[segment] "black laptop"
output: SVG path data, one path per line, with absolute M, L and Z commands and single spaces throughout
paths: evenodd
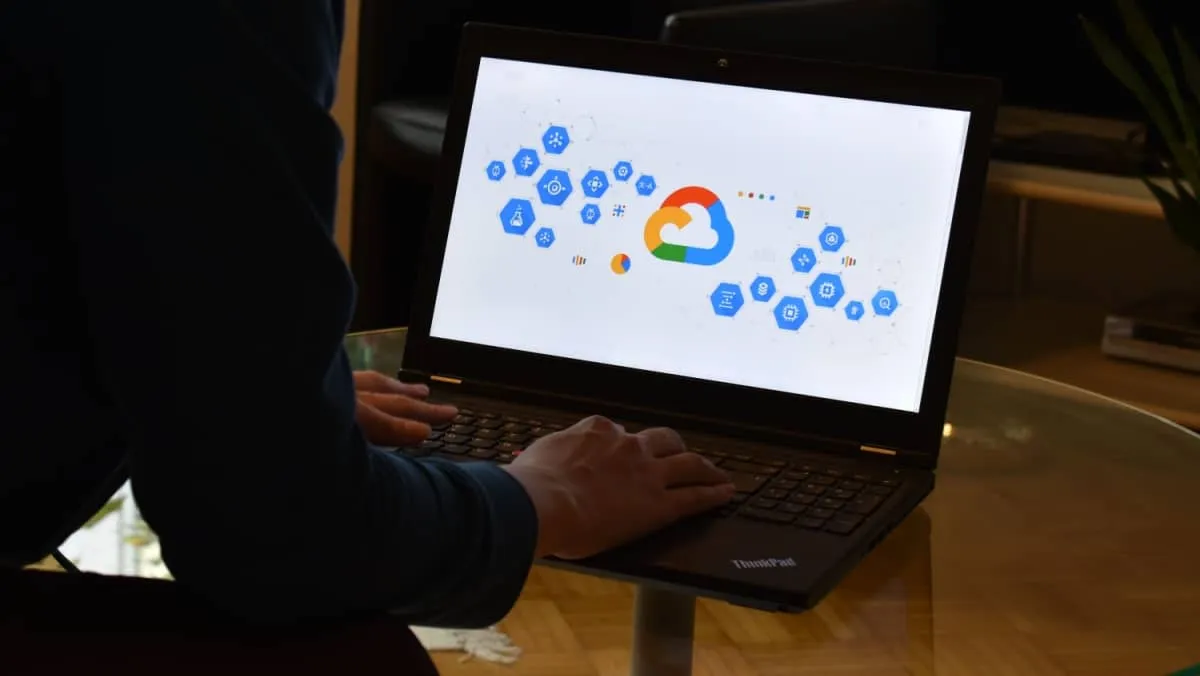
M 605 414 L 631 428 L 667 424 L 731 475 L 739 490 L 735 503 L 592 559 L 555 565 L 656 584 L 760 608 L 796 611 L 811 607 L 932 491 L 998 92 L 994 81 L 470 24 L 465 35 L 401 377 L 429 382 L 436 398 L 460 405 L 460 418 L 408 453 L 465 461 L 511 462 L 528 443 L 592 413 Z

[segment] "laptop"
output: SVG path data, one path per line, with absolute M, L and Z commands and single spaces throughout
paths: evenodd
M 419 446 L 397 452 L 462 461 L 510 462 L 528 443 L 591 414 L 604 414 L 632 429 L 665 424 L 728 472 L 739 490 L 733 504 L 590 559 L 549 564 L 766 609 L 796 611 L 812 607 L 932 491 L 998 92 L 995 81 L 470 24 L 466 26 L 401 375 L 430 384 L 435 398 L 459 405 L 460 417 Z

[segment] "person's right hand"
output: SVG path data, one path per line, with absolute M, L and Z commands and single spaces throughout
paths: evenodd
M 586 558 L 666 526 L 686 516 L 703 512 L 727 503 L 736 492 L 727 475 L 702 456 L 689 452 L 680 436 L 667 428 L 652 428 L 632 435 L 610 420 L 592 416 L 567 429 L 539 439 L 522 452 L 506 469 L 521 483 L 532 499 L 539 518 L 538 557 L 550 555 L 568 559 Z

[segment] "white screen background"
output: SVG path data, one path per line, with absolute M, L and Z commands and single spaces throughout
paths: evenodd
M 912 412 L 919 408 L 969 113 L 492 59 L 481 60 L 431 329 L 435 337 Z M 711 267 L 666 262 L 650 256 L 643 241 L 644 222 L 673 190 L 690 185 L 704 186 L 721 197 L 738 236 L 731 256 Z M 576 189 L 561 208 L 540 203 L 535 185 L 545 169 L 567 169 Z M 532 201 L 537 221 L 523 237 L 504 233 L 498 213 L 513 196 Z M 702 208 L 688 208 L 696 220 L 681 232 L 668 227 L 666 241 L 708 248 L 716 240 Z M 815 306 L 808 286 L 822 271 L 840 274 L 847 293 L 834 309 Z M 783 294 L 804 298 L 810 317 L 797 332 L 778 329 L 772 311 Z M 734 318 L 715 315 L 709 297 L 721 282 L 740 284 L 746 302 Z M 585 198 L 578 182 L 592 168 L 606 171 L 611 187 L 601 199 Z M 543 153 L 541 137 L 552 124 L 568 128 L 572 142 L 560 156 Z M 533 177 L 516 176 L 511 159 L 521 147 L 536 148 L 543 164 Z M 826 223 L 843 227 L 847 242 L 837 253 L 821 252 L 817 239 Z M 875 316 L 869 299 L 883 288 L 896 291 L 899 307 L 890 317 Z M 790 260 L 798 245 L 815 249 L 820 262 L 811 273 L 794 272 Z M 758 275 L 771 276 L 778 290 L 769 303 L 752 299 L 749 286 Z M 641 174 L 652 174 L 659 188 L 649 197 L 638 195 L 634 183 Z M 585 203 L 599 204 L 603 216 L 595 225 L 585 225 L 578 214 Z M 621 252 L 633 263 L 628 274 L 614 275 L 608 261 Z M 634 180 L 614 181 L 612 170 L 619 160 L 633 164 Z M 843 311 L 850 300 L 862 301 L 867 315 L 855 323 Z M 549 226 L 556 237 L 549 249 L 536 247 L 535 232 Z M 507 166 L 502 181 L 488 180 L 486 167 L 497 159 Z M 774 201 L 737 196 L 740 191 L 774 195 Z M 811 207 L 808 220 L 796 219 L 795 208 Z M 617 204 L 626 206 L 623 218 L 612 216 Z M 843 256 L 854 257 L 854 266 L 843 266 Z

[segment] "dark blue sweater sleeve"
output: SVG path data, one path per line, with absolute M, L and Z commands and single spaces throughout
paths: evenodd
M 107 4 L 80 0 L 66 13 L 60 53 L 67 197 L 98 369 L 97 384 L 113 398 L 130 436 L 132 489 L 145 517 L 160 537 L 166 562 L 178 580 L 239 613 L 264 619 L 335 615 L 393 607 L 417 624 L 472 626 L 494 622 L 510 609 L 526 577 L 536 541 L 536 514 L 521 485 L 497 467 L 413 462 L 370 447 L 354 422 L 354 382 L 341 342 L 352 312 L 354 285 L 331 237 L 341 136 L 330 115 L 340 45 L 341 2 L 329 0 L 134 0 Z

